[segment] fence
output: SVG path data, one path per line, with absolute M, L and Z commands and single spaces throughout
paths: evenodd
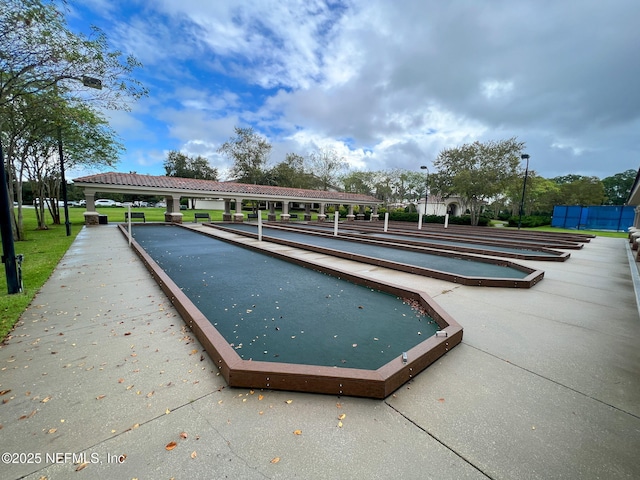
M 625 231 L 633 224 L 635 213 L 635 206 L 554 206 L 551 226 L 556 227 L 574 229 Z

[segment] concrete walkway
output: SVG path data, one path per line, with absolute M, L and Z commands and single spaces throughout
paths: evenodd
M 165 478 L 188 479 L 393 478 L 412 479 L 640 479 L 640 322 L 625 240 L 598 237 L 563 263 L 518 262 L 546 270 L 545 279 L 530 290 L 467 287 L 273 245 L 269 247 L 323 263 L 328 263 L 425 290 L 464 326 L 464 342 L 384 401 L 320 395 L 229 388 L 136 256 L 114 225 L 84 228 L 53 274 L 0 350 L 0 436 L 3 454 L 0 479 Z

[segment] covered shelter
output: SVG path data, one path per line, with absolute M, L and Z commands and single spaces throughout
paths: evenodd
M 323 221 L 326 217 L 325 208 L 329 205 L 344 205 L 348 207 L 347 221 L 364 218 L 364 209 L 368 206 L 372 211 L 372 220 L 377 220 L 379 200 L 373 196 L 360 194 L 247 184 L 165 176 L 158 176 L 129 173 L 107 172 L 74 179 L 74 184 L 83 189 L 86 201 L 85 224 L 90 225 L 99 224 L 99 215 L 95 207 L 96 193 L 111 193 L 141 195 L 162 196 L 166 199 L 165 221 L 173 223 L 182 223 L 183 215 L 180 211 L 180 201 L 181 197 L 198 198 L 221 198 L 224 202 L 223 220 L 243 222 L 242 201 L 252 201 L 265 202 L 269 213 L 269 220 L 276 221 L 275 204 L 282 203 L 281 221 L 286 222 L 290 219 L 289 207 L 291 203 L 304 205 L 305 220 L 311 220 L 311 208 L 317 204 L 319 209 L 318 220 Z M 235 212 L 231 211 L 231 203 L 235 201 Z M 359 214 L 354 214 L 355 206 L 359 206 Z

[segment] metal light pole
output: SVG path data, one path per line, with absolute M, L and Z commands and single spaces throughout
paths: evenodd
M 423 165 L 419 168 L 426 170 L 427 172 L 425 183 L 425 208 L 424 213 L 425 217 L 427 215 L 428 195 L 428 185 L 429 171 L 428 167 Z
M 531 157 L 527 154 L 522 154 L 521 157 L 522 160 L 526 160 L 526 164 L 525 175 L 523 184 L 523 188 L 520 206 L 518 226 L 518 230 L 520 230 L 524 206 L 524 200 L 526 189 L 526 185 L 528 174 L 529 158 Z
M 64 207 L 65 220 L 66 236 L 71 236 L 71 226 L 69 218 L 68 205 L 67 188 L 65 176 L 64 161 L 63 152 L 62 133 L 61 128 L 58 124 L 57 130 L 59 155 L 61 174 L 61 185 Z
M 63 152 L 62 131 L 59 124 L 57 128 L 59 159 L 61 172 L 61 187 L 64 207 L 65 221 L 66 236 L 71 236 L 71 226 L 69 217 L 68 206 L 67 186 L 66 183 Z M 81 80 L 84 86 L 96 89 L 102 89 L 102 84 L 101 80 L 93 77 L 86 76 L 82 76 L 82 78 L 77 80 Z
M 12 207 L 12 199 L 9 198 L 9 192 L 7 183 L 8 179 L 5 168 L 5 162 L 1 143 L 0 146 L 0 231 L 2 240 L 3 250 L 2 261 L 5 265 L 5 270 L 8 294 L 15 294 L 21 292 L 21 286 L 19 282 L 13 235 L 11 227 L 11 217 L 10 204 Z

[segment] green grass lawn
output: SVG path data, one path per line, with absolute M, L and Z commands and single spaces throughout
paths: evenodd
M 23 208 L 26 240 L 15 243 L 15 254 L 24 254 L 24 262 L 22 267 L 24 292 L 8 296 L 4 265 L 0 277 L 0 340 L 5 338 L 38 291 L 47 280 L 69 247 L 84 224 L 84 208 L 69 208 L 72 236 L 66 237 L 65 225 L 55 225 L 48 223 L 48 230 L 36 230 L 35 209 Z M 528 230 L 576 233 L 586 233 L 600 236 L 626 238 L 627 234 L 623 232 L 615 232 L 564 230 L 552 227 L 539 227 Z M 132 212 L 145 212 L 146 222 L 164 222 L 164 208 L 132 208 Z M 195 212 L 209 213 L 213 221 L 221 221 L 223 212 L 219 210 L 182 210 L 184 223 L 193 222 Z M 126 208 L 100 208 L 99 213 L 107 215 L 110 223 L 123 222 Z M 262 210 L 262 217 L 266 220 L 268 212 Z M 303 212 L 292 212 L 302 217 Z

